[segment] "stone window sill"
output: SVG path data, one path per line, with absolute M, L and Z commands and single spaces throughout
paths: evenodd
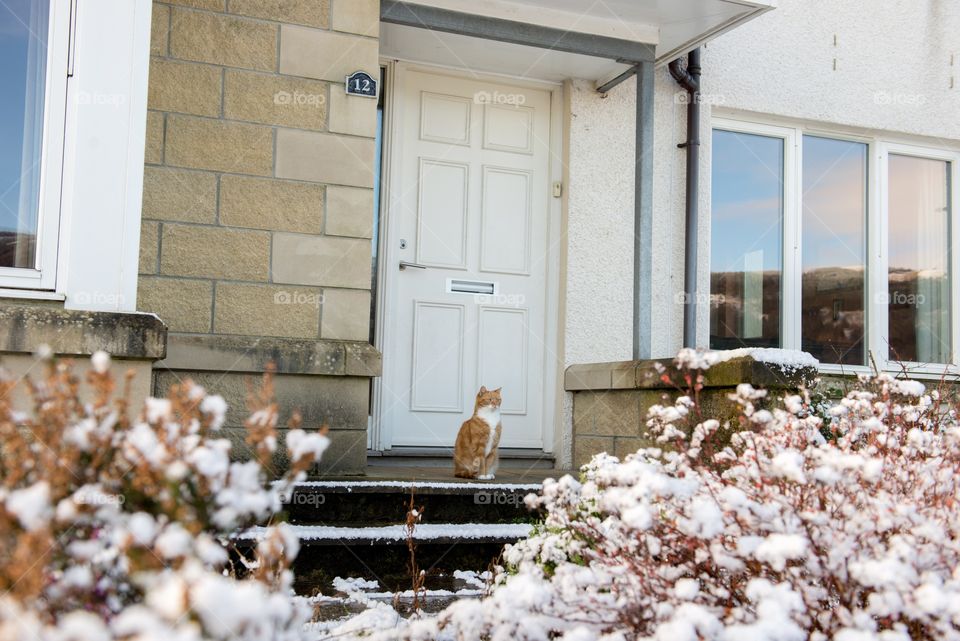
M 86 356 L 100 350 L 110 353 L 114 358 L 127 359 L 158 360 L 166 356 L 167 328 L 155 314 L 134 312 L 104 312 L 68 310 L 53 306 L 5 304 L 0 307 L 0 352 L 27 354 L 33 353 L 42 345 L 48 345 L 55 354 L 71 356 Z

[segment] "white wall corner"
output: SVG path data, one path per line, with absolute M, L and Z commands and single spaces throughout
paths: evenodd
M 152 0 L 99 0 L 93 3 L 81 3 L 78 9 L 74 74 L 68 86 L 68 101 L 57 291 L 65 296 L 65 308 L 98 311 L 135 311 L 146 122 L 150 29 Z

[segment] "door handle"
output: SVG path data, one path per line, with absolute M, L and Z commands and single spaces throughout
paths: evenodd
M 405 261 L 399 261 L 399 269 L 403 270 L 407 268 L 426 269 L 427 266 L 411 262 Z

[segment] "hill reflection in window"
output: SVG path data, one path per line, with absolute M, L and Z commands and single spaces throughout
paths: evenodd
M 780 331 L 783 207 L 784 140 L 780 138 L 714 129 L 712 140 L 711 274 L 710 345 L 712 349 L 733 349 L 743 347 L 780 347 Z
M 867 200 L 867 144 L 805 135 L 803 141 L 802 220 L 802 303 L 801 320 L 802 348 L 824 363 L 855 365 L 865 365 L 865 244 Z

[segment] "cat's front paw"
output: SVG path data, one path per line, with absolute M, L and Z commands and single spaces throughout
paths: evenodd
M 496 475 L 492 474 L 487 474 L 485 475 L 480 475 L 476 478 L 479 480 L 494 480 Z

